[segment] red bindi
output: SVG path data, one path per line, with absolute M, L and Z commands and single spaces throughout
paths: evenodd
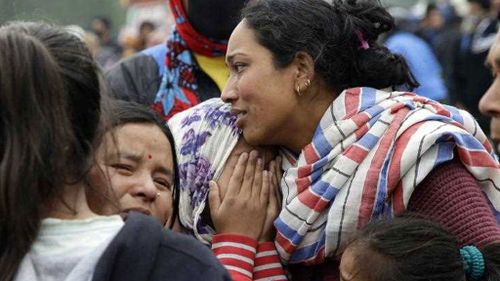
M 152 159 L 152 155 L 148 155 L 148 159 Z

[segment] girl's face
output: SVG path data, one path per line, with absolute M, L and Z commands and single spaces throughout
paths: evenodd
M 230 70 L 230 76 L 221 96 L 224 101 L 232 103 L 232 112 L 238 115 L 237 126 L 242 129 L 245 140 L 252 145 L 282 145 L 297 133 L 293 119 L 298 112 L 298 98 L 294 91 L 296 76 L 298 72 L 297 68 L 294 64 L 280 69 L 275 67 L 272 54 L 268 49 L 258 43 L 254 31 L 247 26 L 245 19 L 237 25 L 228 42 L 228 49 L 226 57 L 226 62 Z
M 130 123 L 116 128 L 112 133 L 107 133 L 97 152 L 97 165 L 91 170 L 91 180 L 96 187 L 111 184 L 114 194 L 118 200 L 121 213 L 126 213 L 130 211 L 137 211 L 155 217 L 163 224 L 169 223 L 173 208 L 172 194 L 174 186 L 174 174 L 173 159 L 169 141 L 160 128 L 152 124 Z

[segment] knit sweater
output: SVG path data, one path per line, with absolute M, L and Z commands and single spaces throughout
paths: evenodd
M 213 252 L 228 271 L 234 281 L 246 281 L 257 280 L 261 281 L 265 280 L 270 281 L 287 280 L 277 252 L 274 243 L 270 242 L 265 242 L 260 244 L 254 239 L 245 236 L 234 234 L 218 234 L 213 236 L 212 247 Z
M 485 197 L 482 193 L 475 179 L 458 160 L 452 160 L 441 165 L 432 171 L 417 187 L 410 198 L 407 211 L 419 214 L 427 218 L 438 222 L 456 236 L 461 246 L 469 244 L 481 246 L 500 241 L 500 229 Z M 314 266 L 292 265 L 289 268 L 294 280 L 304 280 L 339 281 L 338 267 L 339 262 L 330 258 L 323 264 Z

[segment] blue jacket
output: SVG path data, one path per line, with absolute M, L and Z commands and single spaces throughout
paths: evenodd
M 385 43 L 388 48 L 394 53 L 402 55 L 406 60 L 412 72 L 421 86 L 414 90 L 418 95 L 427 97 L 437 101 L 442 101 L 448 99 L 448 94 L 442 74 L 442 69 L 430 46 L 421 38 L 411 33 L 399 31 L 388 37 Z

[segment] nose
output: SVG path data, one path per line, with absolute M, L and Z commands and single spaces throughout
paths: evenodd
M 224 102 L 228 103 L 232 103 L 238 98 L 236 88 L 236 82 L 234 78 L 232 77 L 230 77 L 228 81 L 221 94 L 221 98 Z
M 482 114 L 492 117 L 496 117 L 500 116 L 500 78 L 495 78 L 493 82 L 486 92 L 482 97 L 479 103 L 479 109 Z
M 144 176 L 140 178 L 140 179 L 136 184 L 135 188 L 132 190 L 131 195 L 134 197 L 138 197 L 143 199 L 141 200 L 149 201 L 153 201 L 156 199 L 158 190 L 157 189 L 152 178 L 149 176 Z

